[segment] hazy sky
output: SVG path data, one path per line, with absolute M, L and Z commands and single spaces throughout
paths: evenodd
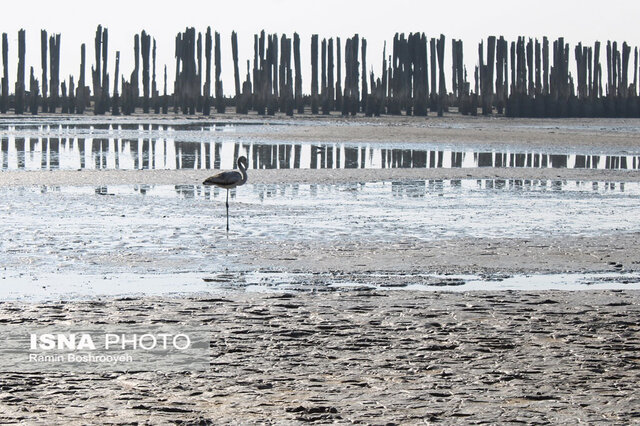
M 223 78 L 225 94 L 232 94 L 233 84 L 230 38 L 232 29 L 238 32 L 241 65 L 253 56 L 253 34 L 263 29 L 270 33 L 285 33 L 290 36 L 295 30 L 301 35 L 304 91 L 308 91 L 310 69 L 308 56 L 311 34 L 316 33 L 322 38 L 340 36 L 343 40 L 357 32 L 368 41 L 368 67 L 373 67 L 377 75 L 380 71 L 383 41 L 390 42 L 395 32 L 424 32 L 429 38 L 443 33 L 447 38 L 447 60 L 450 61 L 450 38 L 462 39 L 465 44 L 465 60 L 470 76 L 477 59 L 477 43 L 489 35 L 503 35 L 510 41 L 521 35 L 540 38 L 544 35 L 553 38 L 563 35 L 570 44 L 579 41 L 589 44 L 596 40 L 626 41 L 633 46 L 640 46 L 640 1 L 540 0 L 535 2 L 462 0 L 441 2 L 398 0 L 392 1 L 333 0 L 317 1 L 294 0 L 178 1 L 163 9 L 160 1 L 108 0 L 99 7 L 97 2 L 84 0 L 38 0 L 4 3 L 0 13 L 1 31 L 8 33 L 10 46 L 9 68 L 11 82 L 15 78 L 17 62 L 17 32 L 21 27 L 27 31 L 27 66 L 34 66 L 36 75 L 40 77 L 40 29 L 45 29 L 50 33 L 61 33 L 61 79 L 67 79 L 70 73 L 78 79 L 81 42 L 87 43 L 88 74 L 94 56 L 93 39 L 97 25 L 101 24 L 109 29 L 109 73 L 113 75 L 116 49 L 121 51 L 121 73 L 131 74 L 133 59 L 133 35 L 144 29 L 157 40 L 158 80 L 161 88 L 162 65 L 167 63 L 170 85 L 173 80 L 175 35 L 189 25 L 204 33 L 208 25 L 222 34 Z

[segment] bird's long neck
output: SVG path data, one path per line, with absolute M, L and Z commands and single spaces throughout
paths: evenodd
M 246 183 L 248 176 L 247 177 L 246 167 L 240 162 L 238 162 L 238 166 L 240 170 L 242 177 L 242 179 L 240 183 L 239 181 L 239 185 L 242 185 Z

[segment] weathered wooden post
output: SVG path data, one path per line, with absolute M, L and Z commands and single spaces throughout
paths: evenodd
M 438 94 L 437 96 L 438 88 L 436 74 L 437 67 L 437 63 L 436 42 L 436 38 L 430 38 L 430 68 L 431 86 L 430 101 L 430 108 L 431 112 L 436 112 L 438 108 Z
M 234 65 L 234 72 L 235 94 L 236 110 L 244 108 L 240 105 L 241 101 L 241 93 L 240 80 L 238 60 L 238 52 L 237 35 L 235 31 L 233 31 L 231 36 L 232 46 L 232 54 Z
M 294 33 L 293 45 L 294 55 L 295 79 L 295 104 L 299 114 L 304 114 L 304 107 L 302 91 L 301 63 L 300 56 L 300 39 L 298 34 Z
M 442 116 L 444 111 L 449 107 L 446 104 L 446 84 L 444 70 L 445 42 L 445 36 L 441 34 L 440 38 L 437 42 L 437 52 L 439 71 L 439 85 L 438 108 L 438 116 Z
M 2 90 L 2 95 L 0 103 L 0 110 L 3 114 L 7 112 L 9 107 L 9 88 L 8 65 L 8 37 L 6 33 L 2 33 L 2 49 L 3 67 Z
M 311 65 L 312 69 L 311 90 L 311 110 L 312 114 L 318 114 L 319 110 L 318 105 L 318 34 L 313 34 L 311 40 Z
M 102 101 L 101 66 L 101 62 L 102 54 L 101 56 L 102 36 L 102 26 L 98 25 L 96 32 L 94 41 L 95 53 L 95 68 L 92 66 L 92 74 L 94 105 L 94 115 L 103 114 L 102 106 L 101 99 Z
M 162 110 L 162 114 L 167 114 L 168 112 L 169 101 L 169 97 L 167 93 L 167 67 L 165 64 L 164 69 L 164 89 L 163 93 Z
M 110 95 L 109 97 L 110 86 L 108 70 L 108 32 L 107 28 L 103 28 L 102 39 L 102 72 L 101 103 L 101 108 L 102 114 L 109 110 L 110 105 Z
M 380 101 L 381 103 L 379 106 L 381 112 L 385 111 L 387 107 L 388 99 L 386 95 L 389 86 L 388 82 L 389 76 L 387 68 L 386 49 L 386 40 L 383 45 L 382 70 L 382 78 L 379 89 L 381 93 L 381 97 Z M 427 97 L 428 95 L 428 89 L 427 91 Z
M 216 100 L 215 98 L 216 112 L 219 113 L 225 113 L 225 103 L 223 91 L 223 85 L 221 79 L 220 80 L 222 66 L 221 61 L 221 48 L 220 35 L 216 30 L 215 35 L 215 92 Z
M 71 114 L 75 113 L 76 110 L 75 105 L 75 90 L 74 79 L 72 75 L 70 75 L 69 78 L 69 88 L 68 105 L 69 113 Z
M 81 52 L 80 75 L 78 85 L 76 92 L 76 99 L 75 103 L 76 107 L 76 112 L 79 114 L 84 114 L 85 109 L 86 105 L 86 100 L 87 92 L 86 94 L 85 69 L 86 69 L 85 62 L 85 45 L 84 42 L 81 46 Z M 44 102 L 43 104 L 43 111 L 44 109 Z
M 205 82 L 203 90 L 203 115 L 208 116 L 210 115 L 211 105 L 211 61 L 212 57 L 213 41 L 210 27 L 208 27 L 205 36 Z M 234 64 L 237 60 L 237 44 L 235 31 L 232 34 L 232 44 L 234 47 Z M 239 101 L 236 95 L 236 109 L 238 109 L 238 103 Z
M 502 35 L 497 41 L 496 52 L 496 80 L 495 84 L 496 90 L 496 105 L 498 114 L 504 114 L 505 99 L 506 73 L 508 72 L 507 63 L 507 43 Z
M 327 58 L 327 42 L 326 38 L 323 38 L 321 44 L 321 72 L 320 95 L 321 99 L 322 111 L 323 115 L 328 115 L 329 113 L 328 107 L 327 90 L 327 75 L 326 71 L 327 63 L 326 56 Z
M 25 92 L 25 29 L 20 29 L 18 35 L 18 61 L 17 80 L 15 84 L 15 90 L 14 94 L 15 98 L 15 104 L 14 108 L 15 114 L 24 114 Z
M 342 66 L 341 57 L 341 42 L 339 36 L 336 39 L 336 49 L 337 47 L 336 56 L 337 77 L 336 81 L 335 104 L 335 110 L 340 111 L 342 110 L 343 99 L 342 78 L 341 70 Z
M 143 94 L 142 105 L 143 109 L 143 113 L 148 114 L 149 112 L 150 79 L 150 58 L 151 38 L 144 29 L 141 34 L 141 42 L 142 64 L 142 72 Z
M 279 111 L 283 113 L 286 111 L 286 81 L 287 77 L 286 64 L 286 50 L 287 38 L 285 34 L 282 34 L 280 38 L 280 57 L 278 69 L 279 87 L 279 97 L 278 101 Z M 277 34 L 276 37 L 277 40 Z
M 151 97 L 152 95 L 152 103 L 154 106 L 154 110 L 155 114 L 160 114 L 161 107 L 159 97 L 159 92 L 157 87 L 156 74 L 156 41 L 154 37 L 153 41 L 152 54 L 152 92 Z
M 202 33 L 198 32 L 196 47 L 197 70 L 196 79 L 195 85 L 197 89 L 196 96 L 196 111 L 201 113 L 203 106 L 203 102 L 201 94 L 202 86 Z
M 134 69 L 131 74 L 129 82 L 130 88 L 130 96 L 128 96 L 128 104 L 127 109 L 130 114 L 134 113 L 138 102 L 139 90 L 139 72 L 140 50 L 140 39 L 138 34 L 134 34 Z
M 49 66 L 50 76 L 49 87 L 51 102 L 49 108 L 49 112 L 56 112 L 56 108 L 58 107 L 58 91 L 60 84 L 60 34 L 55 34 L 57 35 L 49 37 L 49 51 L 50 59 Z
M 428 86 L 427 46 L 427 39 L 424 33 L 415 33 L 413 39 L 413 55 L 414 60 L 413 69 L 413 113 L 417 116 L 427 116 Z M 458 73 L 452 78 L 459 81 L 456 76 L 460 77 L 462 75 L 459 72 L 461 64 L 460 60 L 462 52 L 456 49 L 456 70 Z M 461 87 L 458 85 L 458 93 L 461 93 Z M 384 99 L 378 99 L 378 103 L 382 103 Z M 456 43 L 457 48 L 461 46 L 461 44 Z
M 47 84 L 48 80 L 47 73 L 47 66 L 48 36 L 46 30 L 41 30 L 41 57 L 42 79 L 42 112 L 45 113 L 48 111 L 48 107 L 47 96 L 48 88 Z
M 120 115 L 119 100 L 120 102 L 118 88 L 119 73 L 120 51 L 116 51 L 115 64 L 114 86 L 114 90 L 113 97 L 111 105 L 112 115 L 116 116 Z
M 61 113 L 64 114 L 68 114 L 69 112 L 68 102 L 67 93 L 67 89 L 66 82 L 62 80 L 61 85 L 62 100 L 61 105 Z
M 37 115 L 38 111 L 38 101 L 39 91 L 38 82 L 35 78 L 34 73 L 34 68 L 30 66 L 30 83 L 29 87 L 30 95 L 30 111 L 32 115 Z
M 328 107 L 331 112 L 335 109 L 335 103 L 334 68 L 334 59 L 333 55 L 334 47 L 333 38 L 330 38 L 328 42 L 328 77 L 327 85 Z
M 362 84 L 361 91 L 362 91 L 361 98 L 361 105 L 360 110 L 364 111 L 366 107 L 368 95 L 367 75 L 366 64 L 366 55 L 367 43 L 365 38 L 363 37 L 361 41 L 361 55 L 362 59 L 361 86 Z
M 350 69 L 351 73 L 350 82 L 350 93 L 349 106 L 351 116 L 355 116 L 359 110 L 360 91 L 359 88 L 359 64 L 358 60 L 359 48 L 359 35 L 355 34 L 352 38 L 351 47 L 351 60 Z
M 274 115 L 278 108 L 279 89 L 278 66 L 278 38 L 277 34 L 271 34 L 270 50 L 270 69 L 272 70 L 271 85 L 272 89 L 272 93 L 270 93 L 269 110 L 269 115 Z

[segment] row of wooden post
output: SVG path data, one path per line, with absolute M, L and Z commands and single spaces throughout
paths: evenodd
M 18 32 L 18 71 L 12 96 L 9 91 L 7 34 L 2 34 L 2 55 L 3 71 L 0 90 L 0 112 L 6 113 L 12 108 L 16 114 L 44 112 L 82 113 L 91 108 L 94 114 L 133 114 L 139 109 L 143 113 L 167 114 L 172 104 L 174 113 L 210 115 L 212 106 L 216 113 L 225 113 L 227 106 L 234 106 L 237 113 L 246 114 L 253 111 L 261 115 L 304 113 L 308 107 L 311 114 L 374 115 L 388 114 L 426 116 L 429 110 L 440 115 L 455 106 L 461 114 L 503 114 L 514 117 L 566 117 L 583 116 L 640 117 L 640 99 L 638 95 L 638 48 L 633 49 L 633 82 L 628 81 L 632 49 L 627 43 L 606 42 L 607 81 L 603 83 L 603 72 L 600 60 L 600 41 L 592 47 L 578 44 L 573 51 L 577 73 L 574 77 L 569 71 L 571 62 L 569 45 L 561 37 L 552 43 L 545 37 L 540 41 L 521 37 L 509 44 L 503 37 L 490 36 L 479 44 L 473 87 L 469 81 L 464 61 L 462 40 L 453 39 L 451 44 L 452 92 L 447 92 L 444 69 L 445 36 L 428 39 L 423 33 L 395 34 L 390 56 L 384 45 L 381 72 L 376 74 L 373 67 L 367 67 L 367 40 L 356 34 L 344 43 L 344 64 L 341 38 L 319 39 L 319 35 L 311 35 L 311 76 L 309 96 L 303 93 L 300 37 L 262 33 L 254 35 L 253 67 L 248 59 L 246 77 L 241 82 L 237 33 L 231 35 L 235 94 L 225 98 L 221 77 L 222 67 L 220 34 L 207 28 L 204 38 L 192 27 L 178 34 L 175 41 L 175 79 L 172 95 L 167 94 L 167 70 L 164 66 L 164 91 L 160 96 L 156 72 L 156 41 L 144 31 L 134 36 L 134 69 L 127 80 L 120 72 L 120 51 L 116 52 L 114 79 L 108 73 L 108 29 L 98 26 L 94 41 L 95 64 L 91 66 L 91 86 L 87 85 L 85 74 L 86 47 L 81 44 L 81 63 L 77 88 L 73 76 L 60 80 L 60 34 L 48 36 L 47 31 L 41 30 L 41 76 L 40 81 L 31 66 L 28 87 L 25 82 L 26 35 L 24 29 Z

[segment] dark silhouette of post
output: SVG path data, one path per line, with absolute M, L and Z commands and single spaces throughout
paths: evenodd
M 15 90 L 14 95 L 15 99 L 14 104 L 14 108 L 15 114 L 24 114 L 25 94 L 25 48 L 26 50 L 25 29 L 20 29 L 18 35 L 18 59 L 17 80 L 15 84 Z
M 217 32 L 215 32 L 215 92 L 216 100 L 215 98 L 216 109 L 217 113 L 225 113 L 225 103 L 223 91 L 223 87 L 221 79 L 220 80 L 222 66 L 221 59 L 221 51 L 220 34 Z
M 319 110 L 318 101 L 318 34 L 313 34 L 311 40 L 311 65 L 312 69 L 311 88 L 311 110 L 312 114 L 318 114 Z
M 46 30 L 41 30 L 41 60 L 42 82 L 42 112 L 45 113 L 48 111 L 47 94 L 48 90 L 47 63 L 48 41 L 48 36 Z

